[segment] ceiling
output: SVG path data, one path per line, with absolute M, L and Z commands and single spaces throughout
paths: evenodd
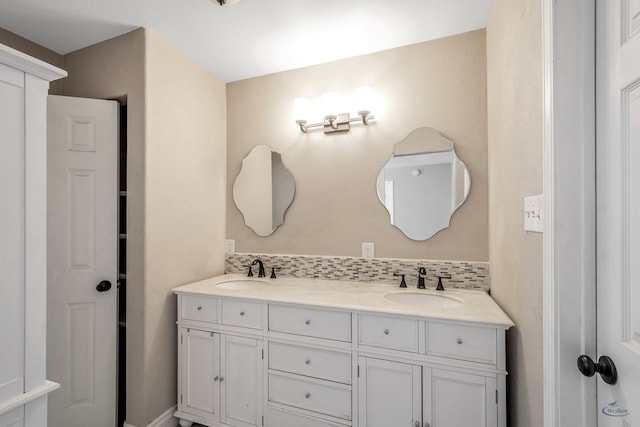
M 0 27 L 40 44 L 60 54 L 65 54 L 141 27 L 146 27 L 226 82 L 317 64 L 416 43 L 486 27 L 492 0 L 240 0 L 237 4 L 220 7 L 215 0 L 0 0 Z

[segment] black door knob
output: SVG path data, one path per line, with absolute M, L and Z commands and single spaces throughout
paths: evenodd
M 588 355 L 580 355 L 577 360 L 577 366 L 579 371 L 584 375 L 591 378 L 596 372 L 599 373 L 604 382 L 612 385 L 617 382 L 617 370 L 613 361 L 609 356 L 602 356 L 598 359 L 598 363 L 595 363 Z
M 106 292 L 110 290 L 112 286 L 111 282 L 106 280 L 103 280 L 96 286 L 96 290 L 99 292 Z

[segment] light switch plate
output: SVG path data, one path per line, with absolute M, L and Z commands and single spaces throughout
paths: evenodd
M 370 259 L 374 258 L 374 243 L 362 243 L 362 257 L 366 259 Z
M 537 232 L 542 233 L 543 231 L 543 200 L 542 195 L 538 195 L 524 198 L 524 227 L 525 231 Z
M 227 239 L 225 242 L 225 251 L 226 255 L 233 255 L 235 252 L 235 240 L 231 239 Z

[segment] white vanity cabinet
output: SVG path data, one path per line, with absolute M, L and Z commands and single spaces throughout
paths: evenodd
M 258 303 L 229 300 L 222 301 L 218 298 L 182 296 L 179 299 L 180 313 L 179 328 L 179 395 L 177 417 L 181 418 L 181 426 L 186 427 L 195 422 L 210 426 L 225 425 L 240 427 L 263 426 L 263 360 L 264 354 L 263 339 L 252 335 L 253 331 L 249 328 L 261 327 L 262 304 Z M 245 323 L 250 326 L 245 331 L 236 327 L 245 328 Z M 261 319 L 256 326 L 256 318 Z
M 196 422 L 209 426 L 329 427 L 506 427 L 504 331 L 510 326 L 508 317 L 494 316 L 501 324 L 423 315 L 382 312 L 386 307 L 339 308 L 335 306 L 276 300 L 269 296 L 264 299 L 231 297 L 223 293 L 209 296 L 185 291 L 178 287 L 180 345 L 179 368 L 179 400 L 177 416 L 184 427 Z M 491 310 L 500 310 L 486 295 L 475 294 L 467 300 L 482 299 L 493 305 Z
M 372 427 L 394 425 L 420 427 L 489 427 L 504 426 L 504 396 L 504 348 L 498 343 L 504 340 L 504 331 L 492 327 L 413 319 L 394 316 L 361 314 L 359 318 L 359 349 L 372 355 L 364 357 L 360 356 L 358 361 L 359 379 L 359 427 Z

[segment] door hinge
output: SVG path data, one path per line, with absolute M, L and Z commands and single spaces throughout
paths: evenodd
M 357 365 L 357 376 L 359 379 L 360 375 L 360 367 L 361 366 Z
M 262 416 L 262 422 L 261 423 L 263 427 L 264 425 L 264 416 Z
M 183 336 L 181 335 L 180 339 L 180 343 L 183 344 Z
M 263 361 L 264 359 L 264 349 L 262 349 L 261 352 L 261 357 Z
M 499 392 L 496 388 L 495 395 L 495 399 L 497 405 L 498 403 L 498 394 Z
M 180 397 L 180 402 L 182 405 L 183 401 L 183 394 L 181 394 Z

